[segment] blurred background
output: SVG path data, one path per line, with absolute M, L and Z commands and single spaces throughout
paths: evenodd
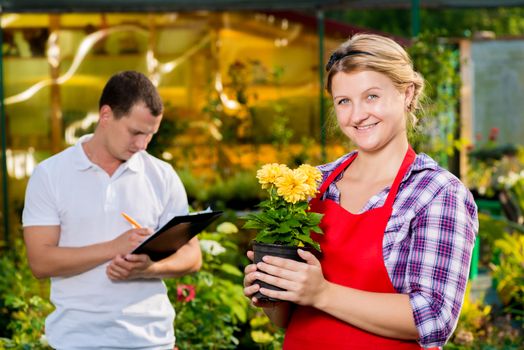
M 424 111 L 411 141 L 416 151 L 427 153 L 463 180 L 474 194 L 479 207 L 481 227 L 474 253 L 468 293 L 459 325 L 446 349 L 520 349 L 523 339 L 524 271 L 524 148 L 524 1 L 429 1 L 419 0 L 327 1 L 166 1 L 71 1 L 0 0 L 1 42 L 0 71 L 1 182 L 0 235 L 0 348 L 46 349 L 42 322 L 50 310 L 47 282 L 34 280 L 27 267 L 21 236 L 21 215 L 27 181 L 37 163 L 75 143 L 79 136 L 93 131 L 97 121 L 99 95 L 109 76 L 126 68 L 139 71 L 150 77 L 159 90 L 166 106 L 162 126 L 149 147 L 150 153 L 172 164 L 183 180 L 193 209 L 215 208 L 228 211 L 223 223 L 200 235 L 206 260 L 201 273 L 167 282 L 178 315 L 175 324 L 179 349 L 280 349 L 282 334 L 242 296 L 240 271 L 247 262 L 244 256 L 254 232 L 241 229 L 244 214 L 255 209 L 264 196 L 254 175 L 263 163 L 278 162 L 294 166 L 304 163 L 317 164 L 332 161 L 352 148 L 335 130 L 330 99 L 324 91 L 324 66 L 332 51 L 353 33 L 366 32 L 390 36 L 406 48 L 428 83 Z

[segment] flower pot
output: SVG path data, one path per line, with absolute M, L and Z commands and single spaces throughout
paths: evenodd
M 297 249 L 306 249 L 308 248 L 293 246 L 286 246 L 275 244 L 262 243 L 254 241 L 253 243 L 254 259 L 255 264 L 262 261 L 262 258 L 267 255 L 290 259 L 295 261 L 304 262 L 304 261 L 298 254 Z M 285 289 L 283 289 L 272 285 L 262 281 L 257 280 L 253 283 L 268 289 L 281 291 Z M 280 301 L 279 299 L 268 297 L 257 291 L 254 296 L 261 301 Z

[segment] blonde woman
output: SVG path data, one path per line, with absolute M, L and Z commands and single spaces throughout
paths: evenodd
M 377 35 L 357 34 L 341 45 L 332 55 L 327 65 L 327 90 L 332 97 L 339 128 L 357 146 L 355 150 L 332 162 L 318 167 L 323 173 L 323 182 L 316 197 L 310 201 L 311 210 L 325 214 L 321 225 L 325 235 L 312 235 L 320 243 L 323 253 L 319 260 L 308 251 L 298 250 L 305 263 L 268 256 L 262 263 L 246 266 L 244 283 L 246 294 L 256 306 L 262 307 L 274 323 L 287 329 L 283 349 L 417 349 L 442 347 L 455 329 L 463 301 L 470 264 L 470 258 L 478 228 L 477 210 L 472 195 L 458 179 L 425 154 L 416 154 L 408 143 L 408 129 L 413 122 L 424 87 L 424 80 L 413 68 L 412 61 L 403 48 L 391 39 Z M 251 296 L 258 291 L 267 296 L 284 300 L 277 303 L 263 303 Z M 281 287 L 286 291 L 271 291 L 252 283 L 257 279 Z

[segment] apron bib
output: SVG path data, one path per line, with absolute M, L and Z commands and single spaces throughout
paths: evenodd
M 324 214 L 321 224 L 324 234 L 320 235 L 313 233 L 312 237 L 320 244 L 323 253 L 320 260 L 325 279 L 333 283 L 365 291 L 383 293 L 397 293 L 391 282 L 384 263 L 383 252 L 383 236 L 393 208 L 393 203 L 402 179 L 415 158 L 415 152 L 409 147 L 383 207 L 372 209 L 360 214 L 352 214 L 332 200 L 321 200 L 324 193 L 337 176 L 347 168 L 356 157 L 356 153 L 334 170 L 322 185 L 316 197 L 310 201 L 311 211 Z M 394 339 L 373 334 L 353 326 L 315 308 L 297 305 L 292 315 L 286 332 L 283 350 L 333 349 L 368 349 L 421 350 L 420 346 L 414 341 Z

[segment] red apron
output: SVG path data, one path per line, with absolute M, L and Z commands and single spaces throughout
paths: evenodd
M 416 155 L 410 146 L 396 176 L 384 205 L 357 215 L 349 212 L 332 200 L 320 200 L 329 185 L 357 157 L 356 153 L 334 170 L 322 185 L 318 194 L 310 203 L 312 211 L 325 214 L 320 225 L 325 235 L 312 234 L 313 238 L 320 243 L 323 254 L 320 260 L 324 276 L 328 281 L 341 285 L 365 291 L 384 293 L 397 293 L 390 280 L 383 260 L 383 237 L 400 183 Z M 285 337 L 283 350 L 334 349 L 369 349 L 420 350 L 421 348 L 415 341 L 411 341 L 388 338 L 373 334 L 353 326 L 315 308 L 297 305 L 292 315 Z

